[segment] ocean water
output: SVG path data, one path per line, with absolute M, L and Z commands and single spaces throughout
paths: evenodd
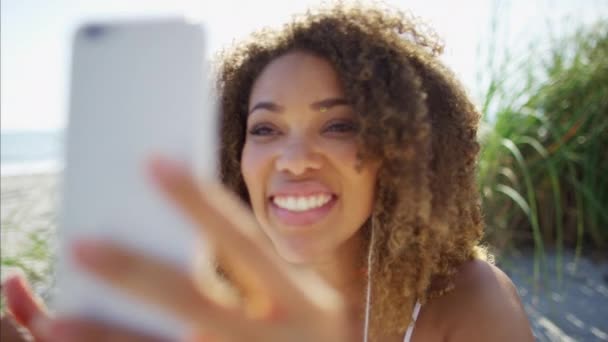
M 1 176 L 25 175 L 29 174 L 52 173 L 60 172 L 63 168 L 64 160 L 64 130 L 55 130 L 51 131 L 22 131 L 0 132 L 0 172 Z

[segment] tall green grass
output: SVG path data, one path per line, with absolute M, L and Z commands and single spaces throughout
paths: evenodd
M 484 114 L 480 132 L 481 152 L 478 178 L 486 218 L 488 242 L 500 249 L 516 246 L 534 245 L 535 254 L 534 277 L 538 280 L 544 261 L 545 250 L 549 247 L 556 249 L 558 276 L 561 280 L 561 258 L 564 247 L 574 248 L 578 258 L 584 250 L 600 250 L 608 245 L 608 21 L 604 20 L 580 29 L 565 38 L 546 42 L 534 42 L 526 53 L 515 58 L 507 54 L 498 67 L 490 63 L 489 77 L 481 109 Z

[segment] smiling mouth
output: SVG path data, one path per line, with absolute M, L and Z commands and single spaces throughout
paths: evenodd
M 338 196 L 334 194 L 319 194 L 311 196 L 272 196 L 269 200 L 269 204 L 273 215 L 282 223 L 289 226 L 298 226 L 311 225 L 320 221 L 328 215 L 334 207 L 338 200 Z
M 274 204 L 280 208 L 295 212 L 304 212 L 321 207 L 331 201 L 333 194 L 317 194 L 319 195 L 307 196 L 273 196 L 271 199 Z

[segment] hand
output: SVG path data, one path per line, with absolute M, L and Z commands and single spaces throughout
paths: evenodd
M 347 321 L 342 298 L 315 274 L 295 270 L 277 255 L 267 239 L 263 235 L 250 211 L 232 194 L 221 185 L 209 184 L 199 187 L 189 172 L 166 161 L 158 160 L 151 163 L 151 173 L 162 191 L 197 225 L 206 240 L 212 244 L 222 267 L 246 298 L 237 304 L 221 301 L 200 284 L 195 276 L 186 274 L 163 262 L 151 259 L 115 244 L 97 241 L 84 241 L 76 245 L 74 250 L 76 258 L 83 267 L 107 283 L 127 293 L 173 314 L 192 328 L 192 341 L 346 341 L 353 340 Z M 86 322 L 47 320 L 43 338 L 49 341 L 65 340 L 52 335 L 58 331 L 67 332 L 78 340 L 100 340 L 84 333 L 97 329 L 97 334 L 110 336 L 115 330 Z M 134 339 L 124 338 L 123 341 L 138 341 Z
M 38 341 L 42 342 L 61 341 L 129 341 L 133 342 L 142 341 L 156 341 L 151 337 L 115 327 L 110 327 L 94 322 L 72 319 L 52 319 L 47 312 L 43 303 L 31 291 L 22 276 L 10 276 L 4 283 L 2 289 L 6 298 L 9 313 L 1 318 L 0 324 L 1 330 L 1 342 L 17 342 Z

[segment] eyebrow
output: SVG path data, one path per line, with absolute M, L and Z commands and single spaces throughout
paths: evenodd
M 310 105 L 310 108 L 317 111 L 321 110 L 321 108 L 329 109 L 336 106 L 340 106 L 342 105 L 347 106 L 351 104 L 345 99 L 343 98 L 330 98 L 328 99 L 322 100 L 314 103 Z
M 261 109 L 265 109 L 272 112 L 281 112 L 285 109 L 283 107 L 276 104 L 272 102 L 257 102 L 252 108 L 249 112 L 249 114 L 253 113 L 256 110 Z
M 336 106 L 347 106 L 351 104 L 344 98 L 329 98 L 319 101 L 315 102 L 310 105 L 310 108 L 319 112 L 322 108 L 329 109 Z M 250 114 L 259 109 L 265 109 L 269 111 L 279 113 L 283 112 L 284 107 L 269 101 L 263 101 L 257 103 L 253 106 L 249 112 Z

